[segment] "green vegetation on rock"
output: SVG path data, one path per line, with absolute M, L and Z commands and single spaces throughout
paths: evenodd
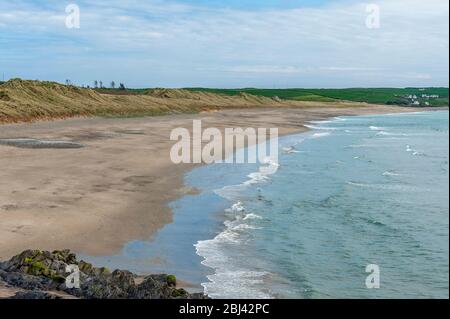
M 175 275 L 168 275 L 166 279 L 167 283 L 171 286 L 176 286 L 176 284 L 177 280 Z
M 178 298 L 180 297 L 184 297 L 189 294 L 188 293 L 186 290 L 182 289 L 174 289 L 172 293 L 172 297 Z

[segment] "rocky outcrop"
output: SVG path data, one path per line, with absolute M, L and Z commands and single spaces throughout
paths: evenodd
M 200 293 L 192 294 L 176 287 L 176 278 L 172 275 L 160 274 L 143 277 L 140 283 L 136 283 L 138 276 L 126 270 L 115 270 L 111 273 L 106 267 L 98 268 L 87 262 L 77 260 L 76 255 L 67 250 L 49 252 L 37 250 L 27 250 L 13 257 L 8 261 L 0 263 L 0 282 L 4 286 L 21 289 L 11 298 L 30 299 L 57 299 L 66 296 L 89 299 L 206 299 L 205 295 Z M 66 286 L 66 279 L 69 274 L 66 270 L 69 265 L 79 268 L 79 288 L 70 288 Z

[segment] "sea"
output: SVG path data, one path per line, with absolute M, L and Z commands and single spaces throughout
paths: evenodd
M 279 137 L 279 161 L 259 164 L 235 164 L 217 163 L 197 168 L 186 174 L 185 183 L 199 190 L 199 194 L 186 196 L 171 203 L 175 220 L 160 230 L 151 240 L 129 242 L 118 256 L 89 258 L 99 264 L 110 264 L 140 273 L 151 272 L 172 273 L 215 298 L 449 298 L 449 111 L 410 113 L 340 117 L 308 123 L 309 132 Z

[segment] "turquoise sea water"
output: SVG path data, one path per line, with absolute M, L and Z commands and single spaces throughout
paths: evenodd
M 185 197 L 173 203 L 174 223 L 163 228 L 151 242 L 136 241 L 128 244 L 121 255 L 108 259 L 113 263 L 135 271 L 148 269 L 148 260 L 158 258 L 162 261 L 152 265 L 152 270 L 174 273 L 181 278 L 202 284 L 206 292 L 213 297 L 238 298 L 449 298 L 449 163 L 448 111 L 429 112 L 375 116 L 341 117 L 311 124 L 310 132 L 280 138 L 279 169 L 260 171 L 257 164 L 215 164 L 195 169 L 186 176 L 186 182 L 202 191 L 200 195 Z M 367 289 L 365 282 L 368 275 L 365 271 L 368 264 L 377 264 L 380 270 L 380 289 Z M 129 267 L 130 260 L 134 260 L 134 267 Z

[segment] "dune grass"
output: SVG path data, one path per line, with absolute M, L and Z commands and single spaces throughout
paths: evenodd
M 96 90 L 50 82 L 13 79 L 0 85 L 0 122 L 18 122 L 60 118 L 100 116 L 105 117 L 124 117 L 155 116 L 169 114 L 186 114 L 231 108 L 260 108 L 273 107 L 296 108 L 319 107 L 362 107 L 367 105 L 363 103 L 356 103 L 315 95 L 303 95 L 289 99 L 280 99 L 274 92 L 259 91 L 261 95 L 251 93 L 255 91 L 236 92 L 207 90 L 179 89 L 149 89 L 129 90 L 119 93 L 117 89 L 104 89 Z
M 181 90 L 170 90 L 164 89 L 148 90 L 140 94 L 119 95 L 115 94 L 103 94 L 91 89 L 87 89 L 50 82 L 33 81 L 14 79 L 0 85 L 0 122 L 16 122 L 82 116 L 128 117 L 145 116 L 151 116 L 182 113 L 193 113 L 224 108 L 241 108 L 267 106 L 280 106 L 284 104 L 268 98 L 252 96 L 247 94 L 238 96 Z

